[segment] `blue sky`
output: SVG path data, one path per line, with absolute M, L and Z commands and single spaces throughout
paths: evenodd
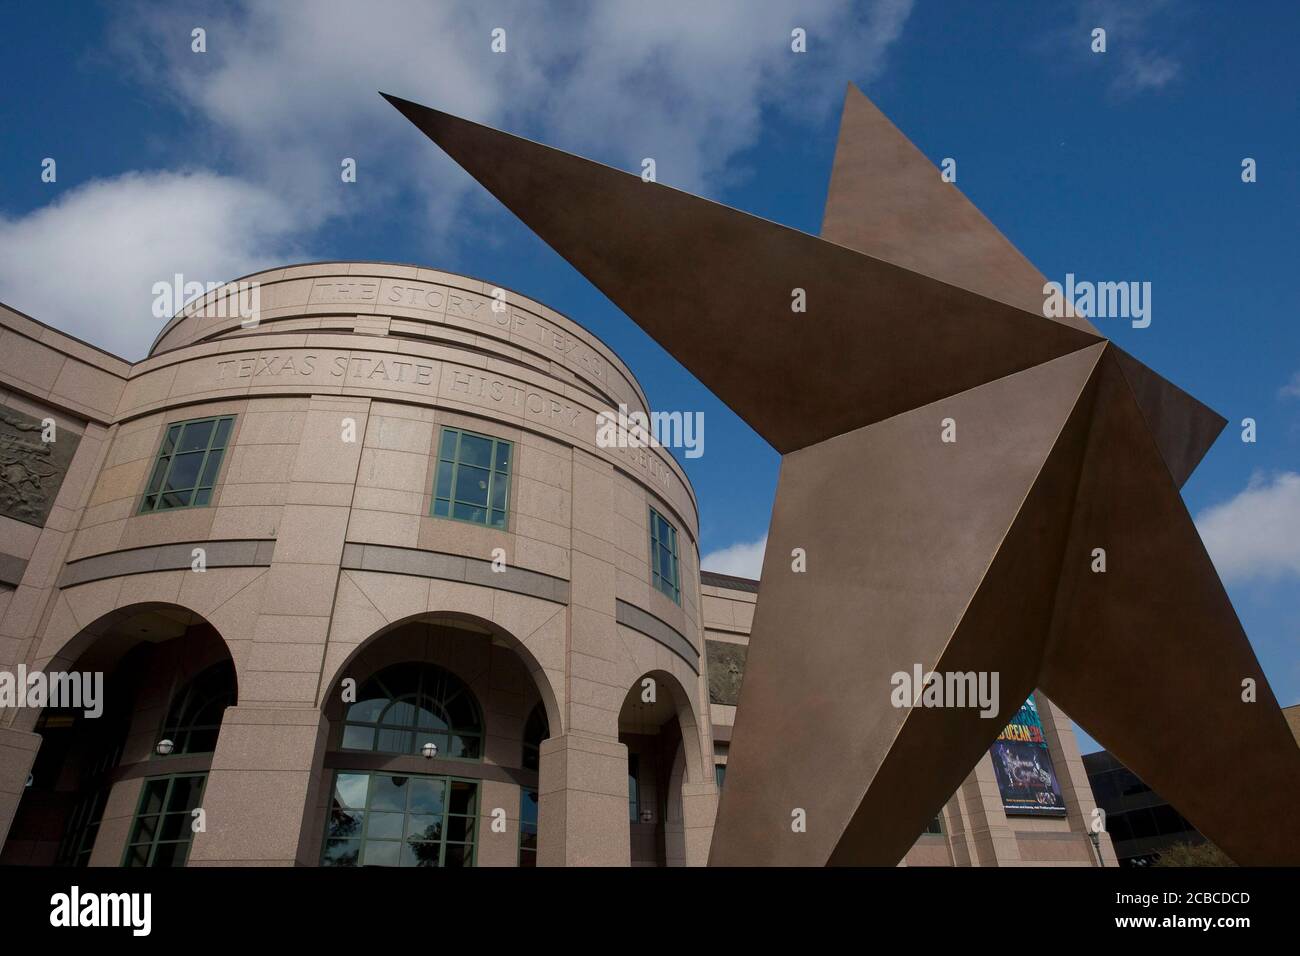
M 754 572 L 775 489 L 778 456 L 584 280 L 445 159 L 374 93 L 380 88 L 630 169 L 654 155 L 660 180 L 813 233 L 818 230 L 844 84 L 854 80 L 933 161 L 956 157 L 960 187 L 1047 276 L 1151 281 L 1153 324 L 1139 331 L 1114 320 L 1103 328 L 1121 345 L 1226 416 L 1231 423 L 1183 491 L 1281 702 L 1300 702 L 1300 341 L 1294 306 L 1300 190 L 1300 81 L 1293 46 L 1300 29 L 1300 7 L 1291 2 L 908 3 L 904 0 L 634 4 L 409 3 L 386 4 L 9 4 L 0 15 L 0 122 L 7 141 L 0 162 L 0 300 L 131 359 L 142 357 L 159 324 L 150 314 L 151 284 L 178 272 L 205 282 L 297 260 L 351 258 L 416 262 L 492 279 L 550 304 L 594 331 L 630 363 L 657 408 L 705 411 L 705 456 L 683 461 L 702 503 L 702 549 L 717 569 Z M 358 182 L 344 185 L 337 172 L 343 156 L 357 159 Z M 808 53 L 789 53 L 789 30 L 808 29 Z M 1258 442 L 1241 443 L 1239 422 L 1249 415 L 1258 421 Z M 507 53 L 489 51 L 491 28 L 507 29 Z M 1107 53 L 1090 53 L 1090 31 L 1107 28 Z M 1257 160 L 1258 182 L 1241 182 L 1242 158 Z M 191 52 L 192 28 L 207 30 L 207 53 Z M 40 181 L 43 158 L 57 160 L 57 182 Z

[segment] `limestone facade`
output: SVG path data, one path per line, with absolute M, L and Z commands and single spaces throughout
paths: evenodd
M 459 856 L 478 865 L 516 865 L 526 857 L 530 822 L 539 865 L 706 862 L 716 799 L 699 608 L 698 507 L 685 473 L 663 449 L 597 447 L 596 415 L 621 405 L 646 410 L 645 395 L 623 362 L 589 332 L 540 303 L 486 282 L 412 266 L 347 262 L 282 267 L 238 280 L 260 300 L 256 323 L 241 318 L 235 284 L 211 293 L 170 320 L 142 362 L 120 360 L 7 308 L 0 311 L 0 405 L 38 421 L 53 420 L 58 441 L 77 444 L 64 472 L 35 479 L 53 501 L 42 524 L 0 515 L 0 670 L 97 671 L 105 675 L 106 712 L 121 718 L 118 738 L 92 742 L 94 722 L 39 707 L 11 707 L 0 714 L 0 837 L 4 862 L 52 863 L 71 852 L 66 840 L 80 813 L 94 818 L 90 863 L 116 866 L 126 860 L 159 778 L 202 777 L 203 825 L 188 847 L 188 864 L 317 865 L 336 824 L 340 774 L 460 781 Z M 392 664 L 431 664 L 473 693 L 480 729 L 469 757 L 444 749 L 432 757 L 378 744 L 366 753 L 345 745 L 348 693 Z M 486 437 L 509 449 L 508 504 L 498 526 L 433 514 L 440 437 L 448 429 Z M 202 505 L 147 511 L 141 506 L 171 424 L 220 417 L 233 419 L 214 484 Z M 156 752 L 179 695 L 221 660 L 233 664 L 236 694 L 207 753 Z M 677 530 L 679 594 L 676 600 L 651 583 L 651 508 Z M 630 811 L 629 751 L 653 747 L 660 756 L 645 760 L 637 820 Z M 546 732 L 529 761 L 526 729 L 541 717 Z

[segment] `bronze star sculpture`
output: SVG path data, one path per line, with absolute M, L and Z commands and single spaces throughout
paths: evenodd
M 855 87 L 849 87 L 820 238 L 392 96 L 389 101 L 642 327 L 783 455 L 746 668 L 710 858 L 711 865 L 896 865 L 1030 693 L 1038 687 L 1240 864 L 1300 863 L 1300 830 L 1292 804 L 1300 790 L 1300 753 L 1178 492 L 1226 421 L 1110 342 L 1083 316 L 1044 317 L 1044 278 Z M 918 666 L 933 672 L 998 672 L 1000 712 L 991 720 L 972 708 L 895 707 L 889 676 Z M 803 290 L 806 314 L 791 312 L 794 290 Z M 791 825 L 802 810 L 806 831 Z

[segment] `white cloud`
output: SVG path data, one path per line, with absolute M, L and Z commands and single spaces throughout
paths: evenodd
M 1121 58 L 1121 71 L 1116 80 L 1116 88 L 1137 92 L 1161 89 L 1177 78 L 1181 70 L 1179 63 L 1171 57 L 1143 49 L 1137 49 Z
M 275 263 L 304 258 L 292 236 L 300 222 L 289 205 L 273 194 L 239 179 L 202 172 L 131 173 L 114 179 L 93 181 L 66 192 L 59 199 L 20 218 L 0 218 L 0 301 L 133 361 L 142 357 L 163 324 L 152 313 L 154 282 L 172 282 L 175 273 L 182 273 L 187 281 L 216 282 L 247 274 Z
M 733 155 L 757 139 L 760 110 L 769 104 L 816 119 L 839 103 L 846 79 L 874 76 L 910 12 L 911 0 L 768 0 L 757 4 L 747 0 L 609 0 L 563 8 L 532 2 L 430 3 L 425 0 L 282 0 L 273 4 L 239 4 L 217 18 L 203 7 L 141 8 L 145 14 L 119 20 L 116 47 L 131 58 L 142 81 L 168 90 L 227 137 L 237 159 L 296 195 L 312 192 L 331 209 L 338 208 L 338 158 L 356 156 L 363 174 L 394 182 L 433 153 L 375 92 L 381 89 L 482 122 L 524 129 L 554 144 L 639 170 L 642 157 L 655 156 L 661 181 L 698 192 L 711 185 Z M 465 177 L 443 169 L 431 189 L 437 194 L 466 187 Z M 208 53 L 191 53 L 187 36 L 196 22 L 207 28 Z M 792 54 L 789 34 L 796 25 L 808 31 L 809 53 Z M 491 30 L 506 29 L 507 52 L 491 51 Z
M 1292 377 L 1290 381 L 1279 390 L 1278 398 L 1300 398 L 1300 372 L 1296 372 Z
M 1110 78 L 1110 89 L 1114 94 L 1127 95 L 1163 89 L 1178 78 L 1182 71 L 1180 60 L 1170 50 L 1157 48 L 1169 45 L 1173 30 L 1160 31 L 1168 21 L 1167 13 L 1178 17 L 1183 13 L 1165 0 L 1083 0 L 1078 4 L 1076 18 L 1055 31 L 1043 48 L 1055 57 L 1063 51 L 1076 62 L 1088 61 L 1105 69 Z M 1092 53 L 1092 30 L 1099 27 L 1106 31 L 1106 53 Z
M 701 557 L 701 569 L 755 579 L 760 577 L 767 539 L 765 535 L 756 541 L 739 543 L 707 553 Z
M 1300 473 L 1284 472 L 1268 477 L 1256 474 L 1244 490 L 1230 500 L 1202 511 L 1196 520 L 1201 536 L 1217 569 L 1225 579 L 1257 579 L 1268 580 L 1290 575 L 1300 576 Z
M 639 172 L 642 157 L 654 156 L 660 182 L 707 194 L 727 182 L 735 155 L 757 141 L 765 108 L 814 122 L 839 106 L 846 80 L 875 76 L 909 15 L 911 0 L 708 0 L 618 0 L 567 6 L 561 18 L 552 5 L 529 2 L 430 3 L 426 0 L 280 0 L 214 9 L 199 3 L 117 5 L 109 53 L 147 94 L 171 103 L 193 122 L 182 155 L 214 171 L 130 175 L 77 187 L 52 205 L 0 223 L 0 296 L 17 308 L 131 358 L 142 355 L 158 330 L 139 291 L 177 272 L 214 282 L 302 258 L 297 247 L 340 248 L 351 222 L 387 222 L 426 238 L 407 258 L 434 264 L 446 245 L 466 233 L 466 201 L 500 216 L 497 205 L 377 94 L 381 89 Z M 807 29 L 809 53 L 791 53 L 790 30 Z M 342 184 L 339 173 L 345 156 L 357 160 L 357 183 Z M 190 35 L 196 25 L 206 29 L 207 53 L 192 53 Z M 507 54 L 490 51 L 491 30 L 507 30 Z M 475 230 L 491 242 L 490 227 Z

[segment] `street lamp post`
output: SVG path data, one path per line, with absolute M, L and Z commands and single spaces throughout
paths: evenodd
M 1100 847 L 1100 833 L 1096 831 L 1089 831 L 1089 837 L 1097 857 L 1097 864 L 1100 868 L 1105 866 Z

